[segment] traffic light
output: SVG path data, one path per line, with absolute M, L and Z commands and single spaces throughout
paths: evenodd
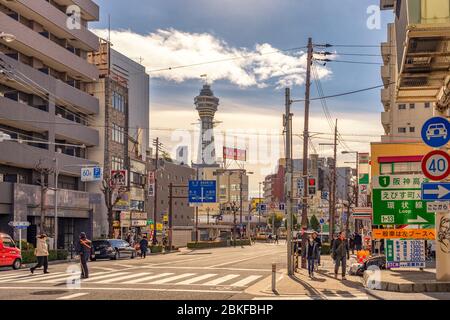
M 308 178 L 308 194 L 311 195 L 315 195 L 316 191 L 316 179 L 314 178 Z

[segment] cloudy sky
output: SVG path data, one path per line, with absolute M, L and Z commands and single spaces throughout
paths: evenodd
M 129 0 L 96 0 L 101 9 L 101 21 L 90 26 L 99 36 L 106 37 L 109 14 L 111 18 L 111 38 L 114 48 L 133 59 L 141 60 L 151 77 L 150 118 L 152 139 L 159 136 L 170 150 L 179 141 L 171 129 L 182 129 L 191 134 L 198 119 L 193 102 L 202 84 L 201 75 L 206 74 L 216 96 L 220 98 L 220 106 L 215 119 L 220 122 L 216 131 L 233 130 L 232 134 L 241 138 L 247 133 L 247 146 L 259 145 L 256 151 L 249 150 L 250 161 L 247 168 L 255 173 L 251 186 L 251 194 L 257 194 L 258 181 L 273 170 L 276 159 L 282 156 L 282 113 L 284 109 L 284 87 L 291 86 L 293 99 L 304 99 L 305 66 L 305 47 L 310 36 L 315 44 L 334 44 L 326 50 L 337 53 L 331 58 L 341 61 L 366 62 L 371 64 L 332 62 L 324 66 L 317 64 L 315 68 L 325 95 L 340 93 L 380 85 L 380 50 L 376 47 L 364 47 L 377 45 L 386 39 L 386 24 L 392 21 L 392 13 L 382 11 L 380 28 L 368 28 L 367 23 L 371 16 L 367 9 L 379 4 L 379 0 Z M 369 141 L 377 141 L 383 132 L 380 120 L 381 105 L 379 89 L 363 93 L 326 100 L 332 119 L 337 118 L 339 130 L 345 142 L 340 144 L 339 151 L 347 149 L 369 151 Z M 318 145 L 332 142 L 332 128 L 324 115 L 322 104 L 318 100 L 311 103 L 311 131 L 321 133 L 314 136 L 311 151 L 327 157 L 332 154 L 331 147 Z M 293 105 L 295 135 L 303 131 L 303 103 L 297 103 Z M 298 137 L 294 137 L 294 157 L 302 157 L 302 140 Z M 354 160 L 352 156 L 339 156 L 339 164 Z M 195 136 L 190 141 L 195 146 L 191 153 L 194 159 L 196 155 Z M 318 92 L 313 84 L 312 97 L 318 97 Z M 217 148 L 221 148 L 222 141 L 218 138 Z

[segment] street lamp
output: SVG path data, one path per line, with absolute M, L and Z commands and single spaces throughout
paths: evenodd
M 0 39 L 3 40 L 8 43 L 13 42 L 16 38 L 16 36 L 15 35 L 3 32 L 1 32 L 0 35 Z

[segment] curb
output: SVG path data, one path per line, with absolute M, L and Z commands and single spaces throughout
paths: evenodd
M 373 290 L 392 292 L 411 293 L 436 292 L 450 292 L 450 282 L 424 281 L 418 282 L 396 283 L 382 280 L 376 285 L 370 283 L 373 272 L 369 271 L 365 271 L 363 278 L 363 284 L 365 288 Z

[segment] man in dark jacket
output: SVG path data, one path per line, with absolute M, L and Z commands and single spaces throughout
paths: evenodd
M 362 238 L 360 234 L 357 233 L 359 232 L 355 232 L 354 239 L 354 244 L 356 251 L 358 251 L 362 250 Z
M 88 268 L 87 263 L 92 252 L 92 243 L 89 239 L 88 241 L 86 234 L 84 232 L 80 233 L 80 234 L 76 249 L 80 257 L 81 268 L 82 274 L 80 278 L 85 279 L 89 278 L 89 272 Z
M 349 249 L 348 240 L 346 239 L 346 235 L 344 231 L 340 231 L 338 238 L 333 242 L 332 253 L 332 257 L 335 261 L 335 278 L 337 278 L 339 269 L 339 267 L 342 263 L 342 280 L 346 280 L 346 263 L 348 258 L 349 260 Z
M 144 236 L 141 240 L 139 244 L 140 246 L 141 256 L 142 258 L 146 258 L 146 254 L 148 249 L 148 241 L 146 236 Z
M 314 232 L 313 234 L 313 238 L 315 242 L 316 240 L 318 247 L 318 255 L 317 260 L 319 267 L 321 263 L 321 251 L 322 243 L 320 238 L 317 232 Z

